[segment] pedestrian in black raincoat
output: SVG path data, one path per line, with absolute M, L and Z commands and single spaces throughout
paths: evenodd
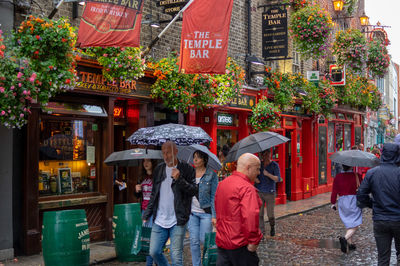
M 400 169 L 397 164 L 399 162 L 400 146 L 392 143 L 388 143 L 383 146 L 380 165 L 368 171 L 357 192 L 357 198 L 359 207 L 373 207 L 373 219 L 374 223 L 373 227 L 378 253 L 378 265 L 389 265 L 390 261 L 392 240 L 394 237 L 397 257 L 397 264 L 400 265 Z M 371 192 L 372 198 L 369 196 Z

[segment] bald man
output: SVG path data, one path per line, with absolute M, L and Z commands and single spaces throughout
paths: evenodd
M 215 204 L 217 223 L 216 243 L 218 247 L 218 251 L 217 266 L 224 266 L 229 265 L 236 266 L 251 266 L 260 264 L 256 251 L 259 243 L 263 236 L 259 228 L 259 211 L 261 204 L 260 199 L 254 186 L 254 182 L 259 174 L 261 163 L 257 156 L 249 153 L 245 153 L 238 158 L 237 169 L 233 174 L 222 181 L 218 185 L 215 197 Z
M 169 237 L 171 244 L 171 257 L 172 265 L 183 265 L 183 244 L 186 227 L 190 215 L 192 198 L 197 192 L 197 187 L 195 181 L 195 172 L 194 168 L 185 162 L 179 162 L 177 159 L 178 150 L 175 143 L 168 141 L 162 145 L 162 153 L 164 162 L 158 165 L 153 172 L 153 186 L 151 195 L 148 206 L 143 215 L 143 220 L 147 221 L 152 215 L 153 219 L 153 223 L 150 241 L 150 254 L 157 265 L 162 266 L 169 265 L 168 261 L 163 254 L 163 248 Z

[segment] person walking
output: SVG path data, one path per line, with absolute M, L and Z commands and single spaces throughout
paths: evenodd
M 361 176 L 355 173 L 351 166 L 343 165 L 343 172 L 338 174 L 334 179 L 331 196 L 331 208 L 336 211 L 336 200 L 338 207 L 339 211 L 339 215 L 341 219 L 347 230 L 344 237 L 339 237 L 342 252 L 346 253 L 350 250 L 355 250 L 356 247 L 352 238 L 354 234 L 362 223 L 362 214 L 361 209 L 357 207 L 356 194 L 357 189 L 361 181 Z M 337 201 L 337 196 L 340 198 Z
M 192 261 L 192 266 L 201 266 L 201 247 L 204 243 L 206 233 L 212 232 L 212 227 L 216 222 L 214 199 L 218 183 L 218 177 L 214 171 L 207 167 L 208 159 L 209 159 L 207 154 L 199 150 L 198 150 L 193 153 L 193 159 L 196 175 L 196 183 L 198 187 L 198 192 L 192 199 L 191 215 L 188 224 L 188 228 L 190 239 L 190 245 Z
M 218 248 L 217 266 L 251 266 L 260 264 L 256 251 L 259 243 L 263 236 L 259 228 L 259 210 L 261 202 L 254 186 L 254 182 L 260 171 L 261 162 L 254 154 L 246 153 L 239 157 L 236 170 L 228 177 L 219 183 L 217 189 L 215 197 L 215 205 L 217 222 L 216 227 L 216 244 Z
M 135 195 L 137 198 L 141 198 L 141 207 L 142 215 L 147 208 L 150 198 L 152 190 L 153 183 L 152 176 L 153 171 L 156 165 L 156 161 L 154 160 L 149 159 L 145 159 L 142 161 L 143 173 L 140 175 L 144 177 L 141 183 L 136 185 L 135 188 Z M 153 258 L 149 255 L 150 256 L 146 256 L 146 266 L 150 266 L 153 265 Z M 148 227 L 152 227 L 152 218 L 151 216 L 143 226 Z
M 183 242 L 187 224 L 191 210 L 192 197 L 197 193 L 197 187 L 195 183 L 195 171 L 193 167 L 186 163 L 177 161 L 178 150 L 175 143 L 168 141 L 162 145 L 162 153 L 164 162 L 156 166 L 153 173 L 153 186 L 151 196 L 147 208 L 143 214 L 143 221 L 146 222 L 153 215 L 153 223 L 150 241 L 150 254 L 153 258 L 155 263 L 159 266 L 170 265 L 163 253 L 163 249 L 169 237 L 170 239 L 170 251 L 172 265 L 183 265 Z
M 372 207 L 373 211 L 373 227 L 374 235 L 378 252 L 378 265 L 389 265 L 390 263 L 392 241 L 394 238 L 397 258 L 397 265 L 400 265 L 400 169 L 397 165 L 400 153 L 400 148 L 397 144 L 391 143 L 387 143 L 383 145 L 381 157 L 381 164 L 378 166 L 369 170 L 359 188 L 357 194 L 357 198 L 360 207 Z M 370 196 L 371 192 L 372 198 Z
M 264 211 L 265 203 L 266 205 L 268 219 L 270 226 L 270 236 L 275 236 L 275 218 L 274 211 L 275 207 L 276 187 L 276 183 L 282 181 L 279 166 L 276 162 L 271 160 L 271 148 L 263 152 L 263 160 L 261 169 L 260 174 L 257 178 L 255 182 L 255 186 L 258 190 L 258 194 L 262 202 L 259 215 L 259 225 L 261 232 L 265 235 Z

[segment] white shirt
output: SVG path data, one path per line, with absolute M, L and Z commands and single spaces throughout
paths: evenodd
M 200 204 L 196 197 L 197 196 L 193 196 L 192 201 L 191 210 L 192 212 L 201 213 L 205 213 L 205 212 L 200 206 Z M 196 178 L 196 184 L 200 184 L 199 183 L 201 179 L 201 176 L 200 178 Z
M 173 167 L 166 166 L 166 176 L 165 180 L 161 184 L 160 191 L 159 202 L 156 219 L 154 223 L 164 228 L 170 228 L 177 223 L 174 206 L 174 195 L 171 186 L 173 180 L 171 176 Z

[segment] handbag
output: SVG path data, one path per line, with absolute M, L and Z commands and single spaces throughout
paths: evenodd
M 217 257 L 217 247 L 215 242 L 216 232 L 210 232 L 205 234 L 205 239 L 203 253 L 202 265 L 205 266 L 212 266 L 216 265 Z
M 141 245 L 140 254 L 143 255 L 149 255 L 150 244 L 150 240 L 152 228 L 150 227 L 148 227 L 142 226 L 141 238 L 140 239 Z

